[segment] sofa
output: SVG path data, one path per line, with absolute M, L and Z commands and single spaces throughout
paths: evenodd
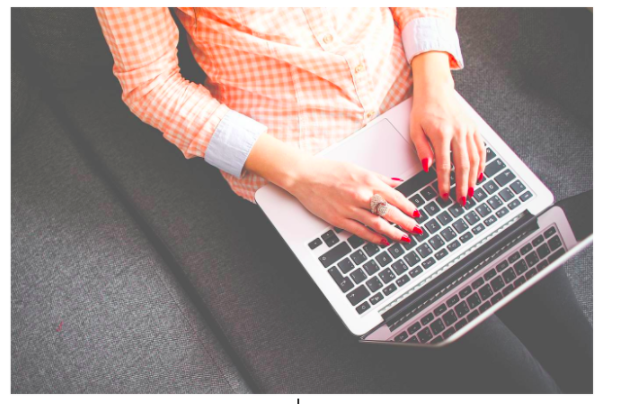
M 11 387 L 12 393 L 385 393 L 443 392 L 438 385 L 422 385 L 423 364 L 411 359 L 410 349 L 362 345 L 355 340 L 256 206 L 233 195 L 218 171 L 199 158 L 188 160 L 155 129 L 139 121 L 121 101 L 121 88 L 112 73 L 113 61 L 92 8 L 13 8 L 11 18 Z M 453 74 L 458 90 L 554 193 L 557 200 L 588 190 L 593 186 L 592 15 L 587 9 L 472 9 L 459 9 L 457 25 L 466 68 Z M 587 318 L 592 322 L 593 248 L 589 248 L 568 262 L 564 268 Z M 178 48 L 183 76 L 200 83 L 206 78 L 191 56 L 182 26 Z M 462 381 L 458 392 L 483 392 L 487 385 L 470 385 Z

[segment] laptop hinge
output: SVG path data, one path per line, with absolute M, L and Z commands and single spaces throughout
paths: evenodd
M 482 268 L 533 232 L 538 229 L 537 218 L 526 210 L 517 221 L 466 257 L 445 271 L 437 278 L 423 288 L 404 299 L 394 307 L 383 313 L 382 317 L 390 329 L 395 329 L 431 305 L 433 301 L 441 296 L 461 280 L 468 277 Z

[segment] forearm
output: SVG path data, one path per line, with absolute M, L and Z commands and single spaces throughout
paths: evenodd
M 454 83 L 451 72 L 448 53 L 439 51 L 432 51 L 420 54 L 414 57 L 411 62 L 413 77 L 414 93 L 419 92 L 423 93 L 429 91 L 434 87 L 454 87 Z

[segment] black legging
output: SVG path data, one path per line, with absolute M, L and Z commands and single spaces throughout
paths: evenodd
M 570 283 L 562 269 L 558 269 L 451 346 L 440 349 L 413 348 L 406 355 L 411 361 L 410 382 L 414 391 L 423 393 L 592 393 L 593 382 L 592 367 L 592 327 L 584 315 L 573 293 Z

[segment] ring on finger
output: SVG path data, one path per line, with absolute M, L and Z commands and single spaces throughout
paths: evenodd
M 370 206 L 372 213 L 381 216 L 379 217 L 384 217 L 388 213 L 390 205 L 385 201 L 381 195 L 376 194 L 371 197 Z

